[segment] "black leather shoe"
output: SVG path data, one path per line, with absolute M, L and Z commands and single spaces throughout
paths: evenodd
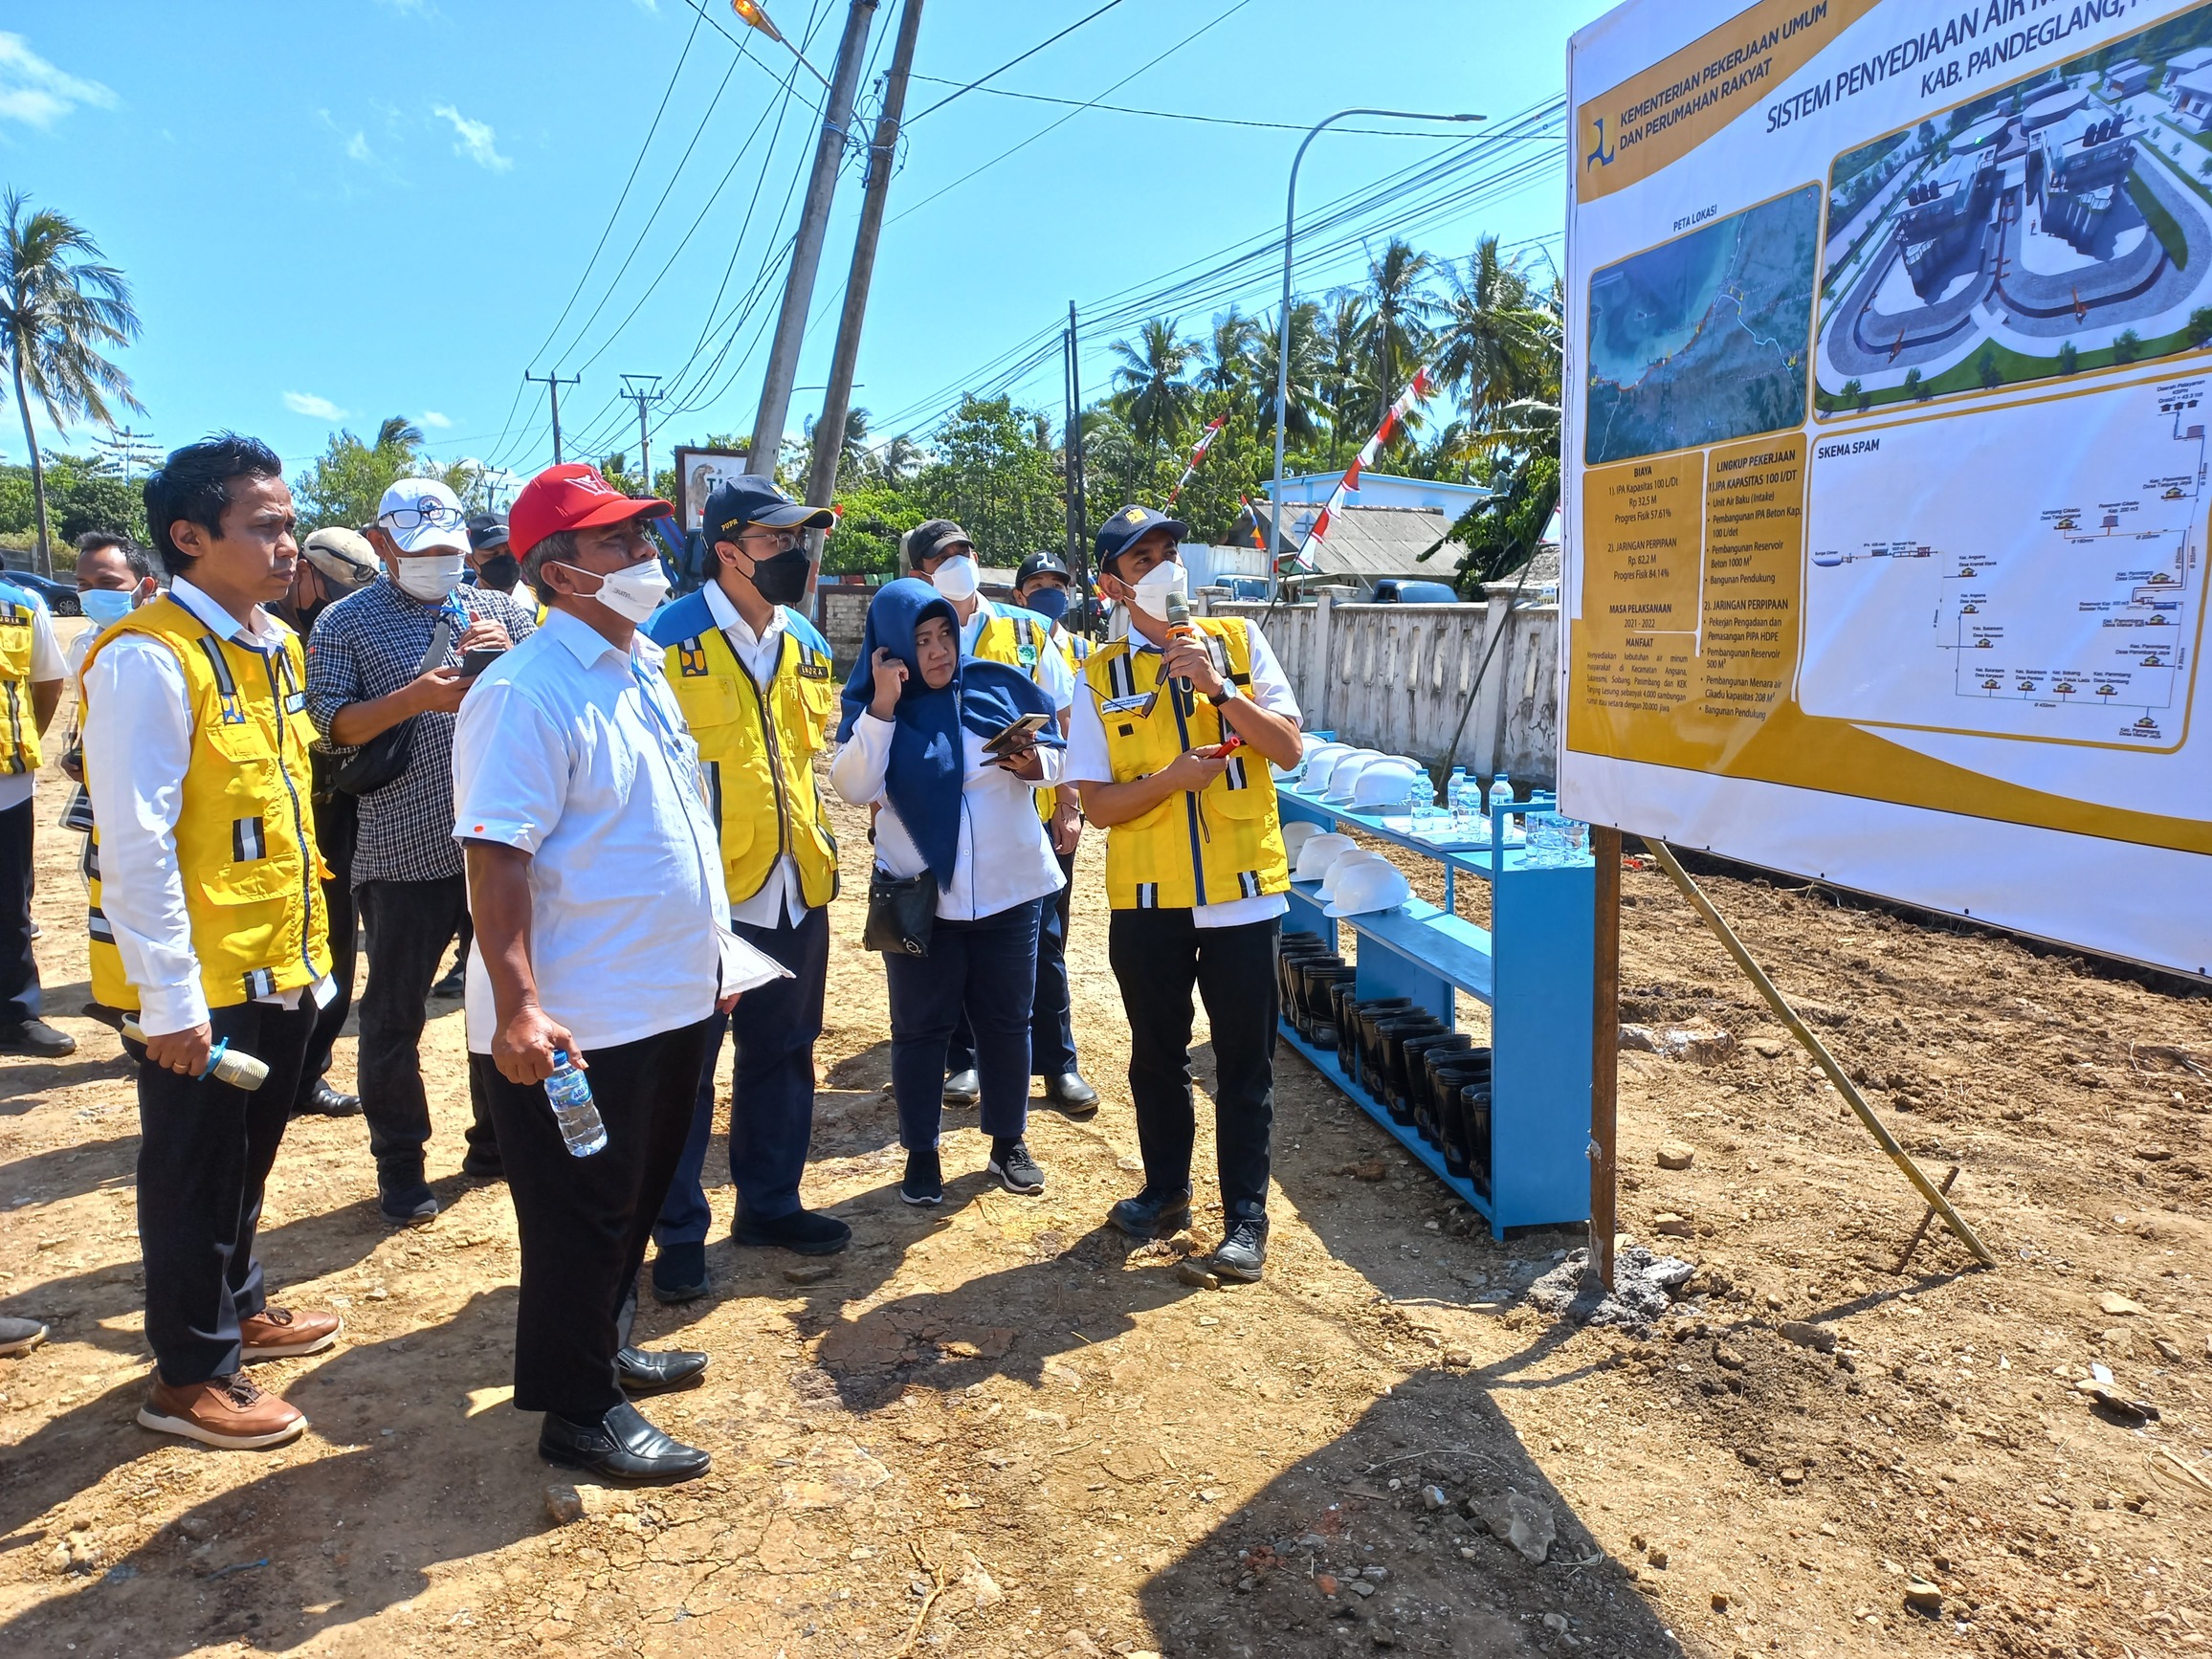
M 683 1350 L 650 1351 L 632 1346 L 620 1349 L 615 1358 L 616 1383 L 631 1398 L 646 1394 L 664 1392 L 691 1385 L 702 1378 L 710 1359 L 705 1352 Z
M 741 1246 L 784 1248 L 804 1255 L 825 1255 L 843 1251 L 851 1242 L 852 1230 L 848 1224 L 831 1216 L 803 1208 L 783 1216 L 764 1220 L 740 1215 L 732 1231 L 733 1242 Z
M 626 1402 L 610 1409 L 599 1424 L 574 1424 L 548 1412 L 544 1418 L 539 1445 L 540 1457 L 557 1466 L 582 1470 L 608 1479 L 639 1484 L 673 1484 L 699 1477 L 712 1466 L 709 1452 L 678 1442 L 654 1427 L 633 1405 Z
M 305 1096 L 294 1109 L 293 1117 L 312 1116 L 345 1117 L 358 1115 L 363 1111 L 358 1095 L 343 1093 L 329 1084 L 326 1078 L 318 1078 Z
M 1263 1275 L 1269 1225 L 1264 1220 L 1245 1219 L 1232 1222 L 1225 1238 L 1211 1258 L 1211 1268 L 1218 1277 L 1256 1283 Z
M 941 1095 L 943 1106 L 961 1108 L 975 1107 L 980 1101 L 980 1082 L 978 1073 L 972 1068 L 953 1073 L 946 1078 Z
M 1141 1239 L 1170 1236 L 1188 1223 L 1191 1190 L 1186 1187 L 1174 1194 L 1156 1196 L 1147 1191 L 1117 1203 L 1109 1212 L 1109 1223 L 1127 1235 Z
M 693 1242 L 660 1246 L 656 1253 L 651 1275 L 651 1289 L 655 1300 L 664 1305 L 673 1305 L 703 1296 L 708 1290 L 709 1278 L 703 1243 Z
M 38 1019 L 33 1019 L 0 1028 L 0 1052 L 26 1054 L 45 1058 L 58 1058 L 74 1053 L 77 1046 L 76 1038 Z
M 1099 1103 L 1098 1092 L 1076 1071 L 1071 1070 L 1066 1073 L 1045 1078 L 1045 1096 L 1050 1103 L 1070 1117 L 1086 1117 L 1095 1112 Z
M 379 1213 L 385 1224 L 393 1227 L 421 1227 L 432 1223 L 440 1212 L 438 1201 L 427 1184 L 418 1182 L 412 1188 L 380 1191 Z

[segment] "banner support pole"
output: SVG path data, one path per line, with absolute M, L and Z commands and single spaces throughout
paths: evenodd
M 1969 1252 L 1984 1267 L 1996 1267 L 1995 1257 L 1938 1185 L 1924 1173 L 1877 1117 L 1857 1087 L 1816 1034 L 1794 1010 L 1665 842 L 1647 836 L 1646 843 L 1694 909 L 1698 912 L 1781 1022 L 1812 1055 L 1869 1134 Z

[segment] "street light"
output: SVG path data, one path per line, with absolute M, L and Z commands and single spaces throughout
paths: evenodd
M 731 9 L 741 20 L 786 48 L 827 89 L 831 84 L 805 56 L 802 51 L 780 33 L 758 0 L 731 0 Z
M 1485 120 L 1484 115 L 1470 113 L 1437 114 L 1361 107 L 1339 110 L 1314 125 L 1299 145 L 1291 169 L 1285 225 L 1282 301 L 1277 339 L 1277 412 L 1269 544 L 1269 591 L 1272 599 L 1277 591 L 1281 535 L 1283 469 L 1287 422 L 1287 372 L 1292 290 L 1293 243 L 1297 172 L 1307 147 L 1324 128 L 1347 117 L 1361 116 L 1467 123 Z

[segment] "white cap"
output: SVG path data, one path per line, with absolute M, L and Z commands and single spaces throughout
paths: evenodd
M 1319 896 L 1325 900 L 1333 898 L 1344 879 L 1352 870 L 1362 864 L 1378 861 L 1388 862 L 1382 853 L 1369 850 L 1356 849 L 1338 856 L 1322 878 L 1319 888 Z
M 1287 856 L 1294 866 L 1305 842 L 1322 831 L 1320 825 L 1305 820 L 1290 820 L 1281 823 L 1281 834 Z
M 1313 835 L 1306 839 L 1299 852 L 1294 880 L 1312 881 L 1321 878 L 1338 856 L 1357 846 L 1350 836 L 1332 831 Z
M 1398 909 L 1411 897 L 1410 886 L 1402 872 L 1384 858 L 1364 861 L 1346 869 L 1324 914 L 1337 918 Z
M 1412 763 L 1392 757 L 1372 763 L 1361 768 L 1353 785 L 1352 804 L 1358 807 L 1395 808 L 1408 804 L 1419 770 Z
M 1381 752 L 1370 749 L 1360 749 L 1340 757 L 1332 770 L 1326 798 L 1331 801 L 1348 804 L 1354 785 L 1360 770 L 1369 763 L 1384 759 Z
M 1339 758 L 1351 751 L 1352 745 L 1332 741 L 1321 744 L 1307 754 L 1305 760 L 1304 786 L 1309 793 L 1319 793 L 1326 785 L 1329 774 Z
M 441 481 L 431 478 L 402 478 L 387 489 L 379 504 L 377 522 L 392 539 L 403 553 L 418 553 L 436 548 L 451 548 L 466 553 L 470 547 L 465 512 L 453 492 Z

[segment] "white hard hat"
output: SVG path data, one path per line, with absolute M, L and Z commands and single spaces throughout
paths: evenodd
M 1337 857 L 1346 851 L 1354 850 L 1357 844 L 1349 836 L 1332 831 L 1313 835 L 1306 839 L 1299 852 L 1294 880 L 1310 881 L 1320 879 Z
M 1339 757 L 1351 751 L 1352 745 L 1334 741 L 1322 743 L 1307 754 L 1304 785 L 1308 792 L 1318 793 L 1327 784 L 1329 773 Z
M 1294 819 L 1282 822 L 1281 834 L 1287 856 L 1294 867 L 1304 843 L 1315 835 L 1322 832 L 1321 826 L 1311 821 Z
M 1348 865 L 1325 912 L 1330 918 L 1338 918 L 1398 909 L 1412 896 L 1406 877 L 1389 860 L 1379 858 Z
M 1353 785 L 1360 772 L 1365 765 L 1384 758 L 1380 751 L 1360 748 L 1340 757 L 1331 772 L 1326 799 L 1340 804 L 1349 804 Z
M 1339 886 L 1353 869 L 1362 864 L 1377 861 L 1388 862 L 1382 853 L 1369 850 L 1356 849 L 1338 856 L 1323 876 L 1319 888 L 1319 896 L 1323 900 L 1333 899 Z
M 1321 740 L 1312 734 L 1301 734 L 1301 752 L 1299 760 L 1288 768 L 1271 763 L 1272 775 L 1279 782 L 1284 781 L 1300 772 L 1315 750 L 1321 746 Z
M 1353 785 L 1352 803 L 1356 807 L 1397 808 L 1408 804 L 1419 770 L 1412 762 L 1392 757 L 1367 764 L 1361 769 Z

